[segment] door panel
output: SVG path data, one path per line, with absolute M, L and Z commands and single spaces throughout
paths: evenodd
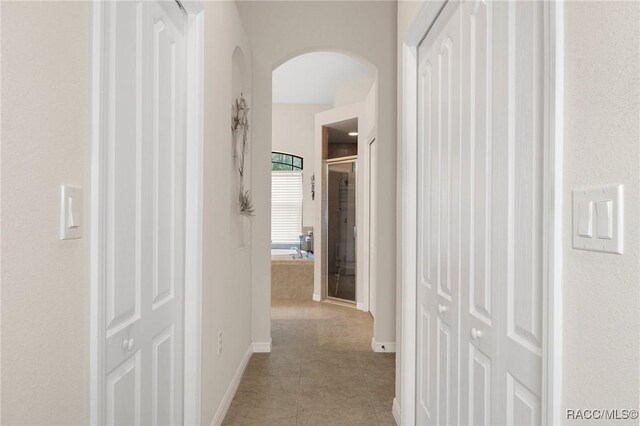
M 431 418 L 432 405 L 431 404 L 431 383 L 433 379 L 431 375 L 434 369 L 429 367 L 432 365 L 431 357 L 432 351 L 431 332 L 432 328 L 431 323 L 431 315 L 424 305 L 420 305 L 420 320 L 418 330 L 418 342 L 420 346 L 418 350 L 420 357 L 417 358 L 418 362 L 418 375 L 417 380 L 418 386 L 418 390 L 417 394 L 420 407 L 418 408 L 423 412 L 424 418 Z
M 493 158 L 496 153 L 494 142 L 497 135 L 494 128 L 495 115 L 493 105 L 501 100 L 494 91 L 495 67 L 494 54 L 504 57 L 504 52 L 497 51 L 494 45 L 494 36 L 496 24 L 494 14 L 495 2 L 466 2 L 462 7 L 462 74 L 461 78 L 462 116 L 461 122 L 463 169 L 461 174 L 463 190 L 462 203 L 462 270 L 460 336 L 461 348 L 468 348 L 461 352 L 461 398 L 460 424 L 487 425 L 499 424 L 497 416 L 504 404 L 501 395 L 499 366 L 500 361 L 499 332 L 495 325 L 500 321 L 499 291 L 495 273 L 495 249 L 501 244 L 500 236 L 495 232 L 503 227 L 497 219 L 494 204 L 497 194 L 494 188 L 500 180 L 496 179 L 495 172 L 504 163 Z
M 153 339 L 152 348 L 152 420 L 153 424 L 159 424 L 168 425 L 173 423 L 175 407 L 174 401 L 175 389 L 175 361 L 174 326 L 172 325 Z
M 451 349 L 452 343 L 451 328 L 440 318 L 438 318 L 437 358 L 437 362 L 436 366 L 437 372 L 437 414 L 438 424 L 446 425 L 451 424 L 451 408 L 454 398 L 454 392 L 457 388 L 452 390 L 452 376 L 453 371 L 452 362 L 457 359 Z
M 468 414 L 469 424 L 476 425 L 491 425 L 491 408 L 492 392 L 491 394 L 492 372 L 491 359 L 482 352 L 474 345 L 470 343 L 469 348 L 469 403 Z
M 107 333 L 112 334 L 130 325 L 140 317 L 140 276 L 138 267 L 140 258 L 140 229 L 139 224 L 140 206 L 139 199 L 141 190 L 138 178 L 140 173 L 139 152 L 142 142 L 138 131 L 142 126 L 143 117 L 140 109 L 141 97 L 140 79 L 142 58 L 136 56 L 140 48 L 142 32 L 141 22 L 142 14 L 142 5 L 133 3 L 125 3 L 111 8 L 107 18 L 107 23 L 113 31 L 118 28 L 117 34 L 109 39 L 106 48 L 109 59 L 109 74 L 111 78 L 107 87 L 107 102 L 114 107 L 110 114 L 111 118 L 107 124 L 108 146 L 107 161 L 109 184 L 107 207 L 107 216 L 111 219 L 106 236 L 106 309 Z
M 105 8 L 104 151 L 106 168 L 104 184 L 105 204 L 103 230 L 104 250 L 104 318 L 105 399 L 104 424 L 177 424 L 182 422 L 184 281 L 185 185 L 185 140 L 186 16 L 173 2 L 138 2 L 105 2 Z
M 418 278 L 417 389 L 416 419 L 418 424 L 539 424 L 541 419 L 542 371 L 543 277 L 544 75 L 544 3 L 524 1 L 491 2 L 479 1 L 448 2 L 418 50 L 418 221 L 417 274 Z
M 509 44 L 510 52 L 509 75 L 509 151 L 511 155 L 509 162 L 513 164 L 510 176 L 509 196 L 512 218 L 509 229 L 511 254 L 508 293 L 508 306 L 509 336 L 520 344 L 535 352 L 541 352 L 542 332 L 542 285 L 542 186 L 542 154 L 543 109 L 542 92 L 544 83 L 542 69 L 535 64 L 543 64 L 542 48 L 544 41 L 542 35 L 542 5 L 530 2 L 511 4 L 509 11 Z
M 137 352 L 109 374 L 106 379 L 106 416 L 107 424 L 125 425 L 130 424 L 140 424 L 141 416 L 140 390 L 141 384 L 140 351 Z
M 543 278 L 543 185 L 544 163 L 543 155 L 544 135 L 544 28 L 543 3 L 533 2 L 510 2 L 503 13 L 508 16 L 508 42 L 509 56 L 507 78 L 508 108 L 509 112 L 507 133 L 508 171 L 508 203 L 505 209 L 508 213 L 507 240 L 507 281 L 506 290 L 501 296 L 501 305 L 505 306 L 505 321 L 501 324 L 502 348 L 505 360 L 501 365 L 501 375 L 507 382 L 507 422 L 515 421 L 521 424 L 538 424 L 541 417 L 542 375 L 542 324 L 544 308 L 542 300 Z
M 176 171 L 174 158 L 176 153 L 176 83 L 175 79 L 176 61 L 176 45 L 169 28 L 163 17 L 154 18 L 153 29 L 153 194 L 153 255 L 153 310 L 172 299 L 174 291 L 175 267 L 175 220 L 174 216 Z
M 509 425 L 515 425 L 532 426 L 539 425 L 541 416 L 540 409 L 540 400 L 539 396 L 533 393 L 525 386 L 507 372 L 507 402 L 506 406 L 507 414 L 506 418 Z
M 419 401 L 416 420 L 420 424 L 446 425 L 458 423 L 458 323 L 461 246 L 460 241 L 461 152 L 460 147 L 460 83 L 460 12 L 459 3 L 451 2 L 445 8 L 432 36 L 428 36 L 419 53 L 418 174 L 419 178 L 418 195 L 418 310 L 421 314 L 417 346 L 417 393 Z

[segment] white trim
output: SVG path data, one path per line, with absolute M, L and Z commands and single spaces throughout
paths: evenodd
M 187 0 L 182 2 L 188 14 L 187 32 L 186 36 L 189 60 L 187 66 L 187 167 L 186 218 L 184 356 L 184 396 L 183 419 L 185 424 L 200 424 L 201 410 L 201 344 L 202 322 L 201 318 L 202 258 L 202 203 L 203 101 L 202 97 L 204 56 L 204 15 L 202 2 L 195 0 Z M 104 182 L 105 159 L 102 142 L 103 101 L 102 90 L 103 69 L 105 1 L 95 0 L 93 4 L 92 59 L 92 117 L 90 213 L 91 217 L 90 234 L 90 385 L 90 424 L 95 425 L 101 424 L 104 417 L 103 394 L 104 385 L 103 332 L 103 316 L 101 301 L 105 299 L 102 283 L 103 270 L 101 262 L 103 247 L 101 243 L 105 201 L 102 197 Z
M 392 410 L 392 414 L 395 421 L 397 425 L 401 424 L 400 420 L 401 412 L 399 403 L 397 398 L 393 398 Z
M 394 342 L 379 342 L 374 339 L 376 338 L 372 338 L 371 349 L 372 347 L 373 352 L 380 353 L 395 353 L 396 351 L 396 343 Z
M 187 71 L 187 161 L 186 216 L 185 266 L 184 355 L 183 424 L 201 424 L 202 328 L 202 261 L 203 239 L 203 130 L 204 46 L 204 15 L 203 6 L 199 0 L 191 0 L 181 2 L 188 14 L 187 37 L 188 58 Z
M 315 293 L 314 293 L 312 297 L 313 301 L 320 302 L 322 301 L 321 296 L 319 294 Z
M 253 353 L 270 353 L 271 351 L 272 343 L 272 339 L 271 339 L 267 342 L 254 342 L 252 343 L 252 347 Z
M 362 258 L 357 260 L 362 264 L 360 269 L 362 276 L 362 293 L 363 297 L 356 304 L 357 309 L 366 312 L 370 312 L 372 304 L 371 297 L 371 275 L 370 270 L 372 262 L 371 259 L 371 217 L 372 207 L 370 194 L 371 194 L 371 145 L 375 142 L 377 135 L 377 124 L 365 139 L 364 147 L 366 148 L 361 154 L 364 166 L 362 172 L 362 182 L 363 192 L 362 201 L 363 207 L 362 224 L 358 228 L 358 237 L 362 239 Z
M 409 27 L 404 37 L 404 44 L 409 47 L 417 48 L 426 35 L 426 33 L 434 23 L 448 0 L 433 0 L 424 3 Z
M 415 285 L 416 279 L 416 246 L 417 225 L 415 212 L 417 211 L 417 195 L 415 185 L 410 184 L 417 181 L 417 40 L 415 45 L 403 44 L 402 61 L 402 89 L 403 93 L 402 118 L 402 155 L 401 180 L 402 231 L 401 300 L 402 307 L 401 318 L 401 351 L 400 386 L 401 392 L 400 409 L 400 424 L 415 424 L 416 382 L 415 376 L 416 370 L 416 306 L 417 290 Z M 425 3 L 423 10 L 428 8 L 431 3 Z M 433 20 L 438 15 L 433 14 Z
M 546 122 L 545 159 L 545 263 L 546 281 L 543 291 L 548 304 L 544 315 L 545 331 L 543 362 L 543 423 L 550 425 L 561 423 L 561 416 L 562 304 L 562 195 L 563 151 L 563 3 L 545 3 L 546 91 L 547 103 L 545 107 Z M 401 332 L 402 338 L 400 386 L 402 391 L 400 405 L 400 424 L 415 424 L 416 382 L 416 306 L 416 262 L 415 255 L 417 226 L 415 217 L 417 197 L 415 189 L 417 148 L 417 47 L 437 18 L 447 0 L 439 0 L 425 3 L 408 29 L 403 41 L 402 64 L 403 83 L 402 88 L 402 165 L 401 169 L 402 243 L 402 268 L 401 275 L 402 297 Z
M 248 363 L 253 353 L 251 345 L 249 347 L 235 373 L 219 406 L 211 422 L 211 426 L 217 426 L 222 424 L 238 388 Z
M 96 425 L 101 424 L 104 417 L 103 396 L 103 381 L 104 373 L 103 350 L 103 312 L 100 308 L 103 298 L 103 288 L 100 284 L 102 275 L 101 264 L 99 260 L 102 256 L 102 249 L 100 242 L 103 201 L 100 197 L 102 182 L 103 159 L 101 139 L 102 95 L 103 59 L 102 55 L 104 43 L 104 1 L 95 0 L 93 4 L 92 61 L 92 128 L 91 151 L 90 222 L 90 360 L 90 425 Z
M 546 283 L 544 296 L 547 301 L 547 311 L 544 317 L 545 324 L 544 341 L 546 348 L 543 358 L 543 422 L 548 425 L 560 424 L 564 418 L 561 412 L 561 395 L 562 377 L 561 373 L 563 340 L 562 335 L 562 264 L 563 260 L 562 239 L 563 189 L 563 163 L 564 63 L 564 2 L 545 2 L 545 40 L 547 68 L 545 72 L 545 88 L 548 103 L 545 108 L 547 142 L 546 146 L 545 191 L 545 207 L 546 221 L 545 225 L 546 267 Z

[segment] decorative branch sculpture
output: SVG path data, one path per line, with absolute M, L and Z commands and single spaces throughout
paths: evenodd
M 240 188 L 239 197 L 240 213 L 249 216 L 253 216 L 254 210 L 250 190 L 245 190 L 244 185 L 245 158 L 248 150 L 248 133 L 249 129 L 248 118 L 248 114 L 249 108 L 246 100 L 241 92 L 240 98 L 236 100 L 232 108 L 232 124 L 231 128 L 234 144 L 234 157 L 236 161 L 236 165 L 240 179 Z M 241 141 L 237 140 L 241 136 Z

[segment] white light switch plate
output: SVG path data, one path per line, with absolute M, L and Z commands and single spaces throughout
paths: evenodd
M 573 248 L 576 249 L 608 253 L 623 254 L 624 242 L 624 223 L 623 184 L 573 189 Z
M 61 186 L 60 213 L 60 223 L 59 238 L 62 240 L 82 238 L 82 221 L 83 211 L 82 189 L 80 188 L 63 185 Z

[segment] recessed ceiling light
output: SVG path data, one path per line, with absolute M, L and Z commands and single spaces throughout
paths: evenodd
M 358 136 L 358 132 L 349 132 L 348 135 L 351 136 Z

